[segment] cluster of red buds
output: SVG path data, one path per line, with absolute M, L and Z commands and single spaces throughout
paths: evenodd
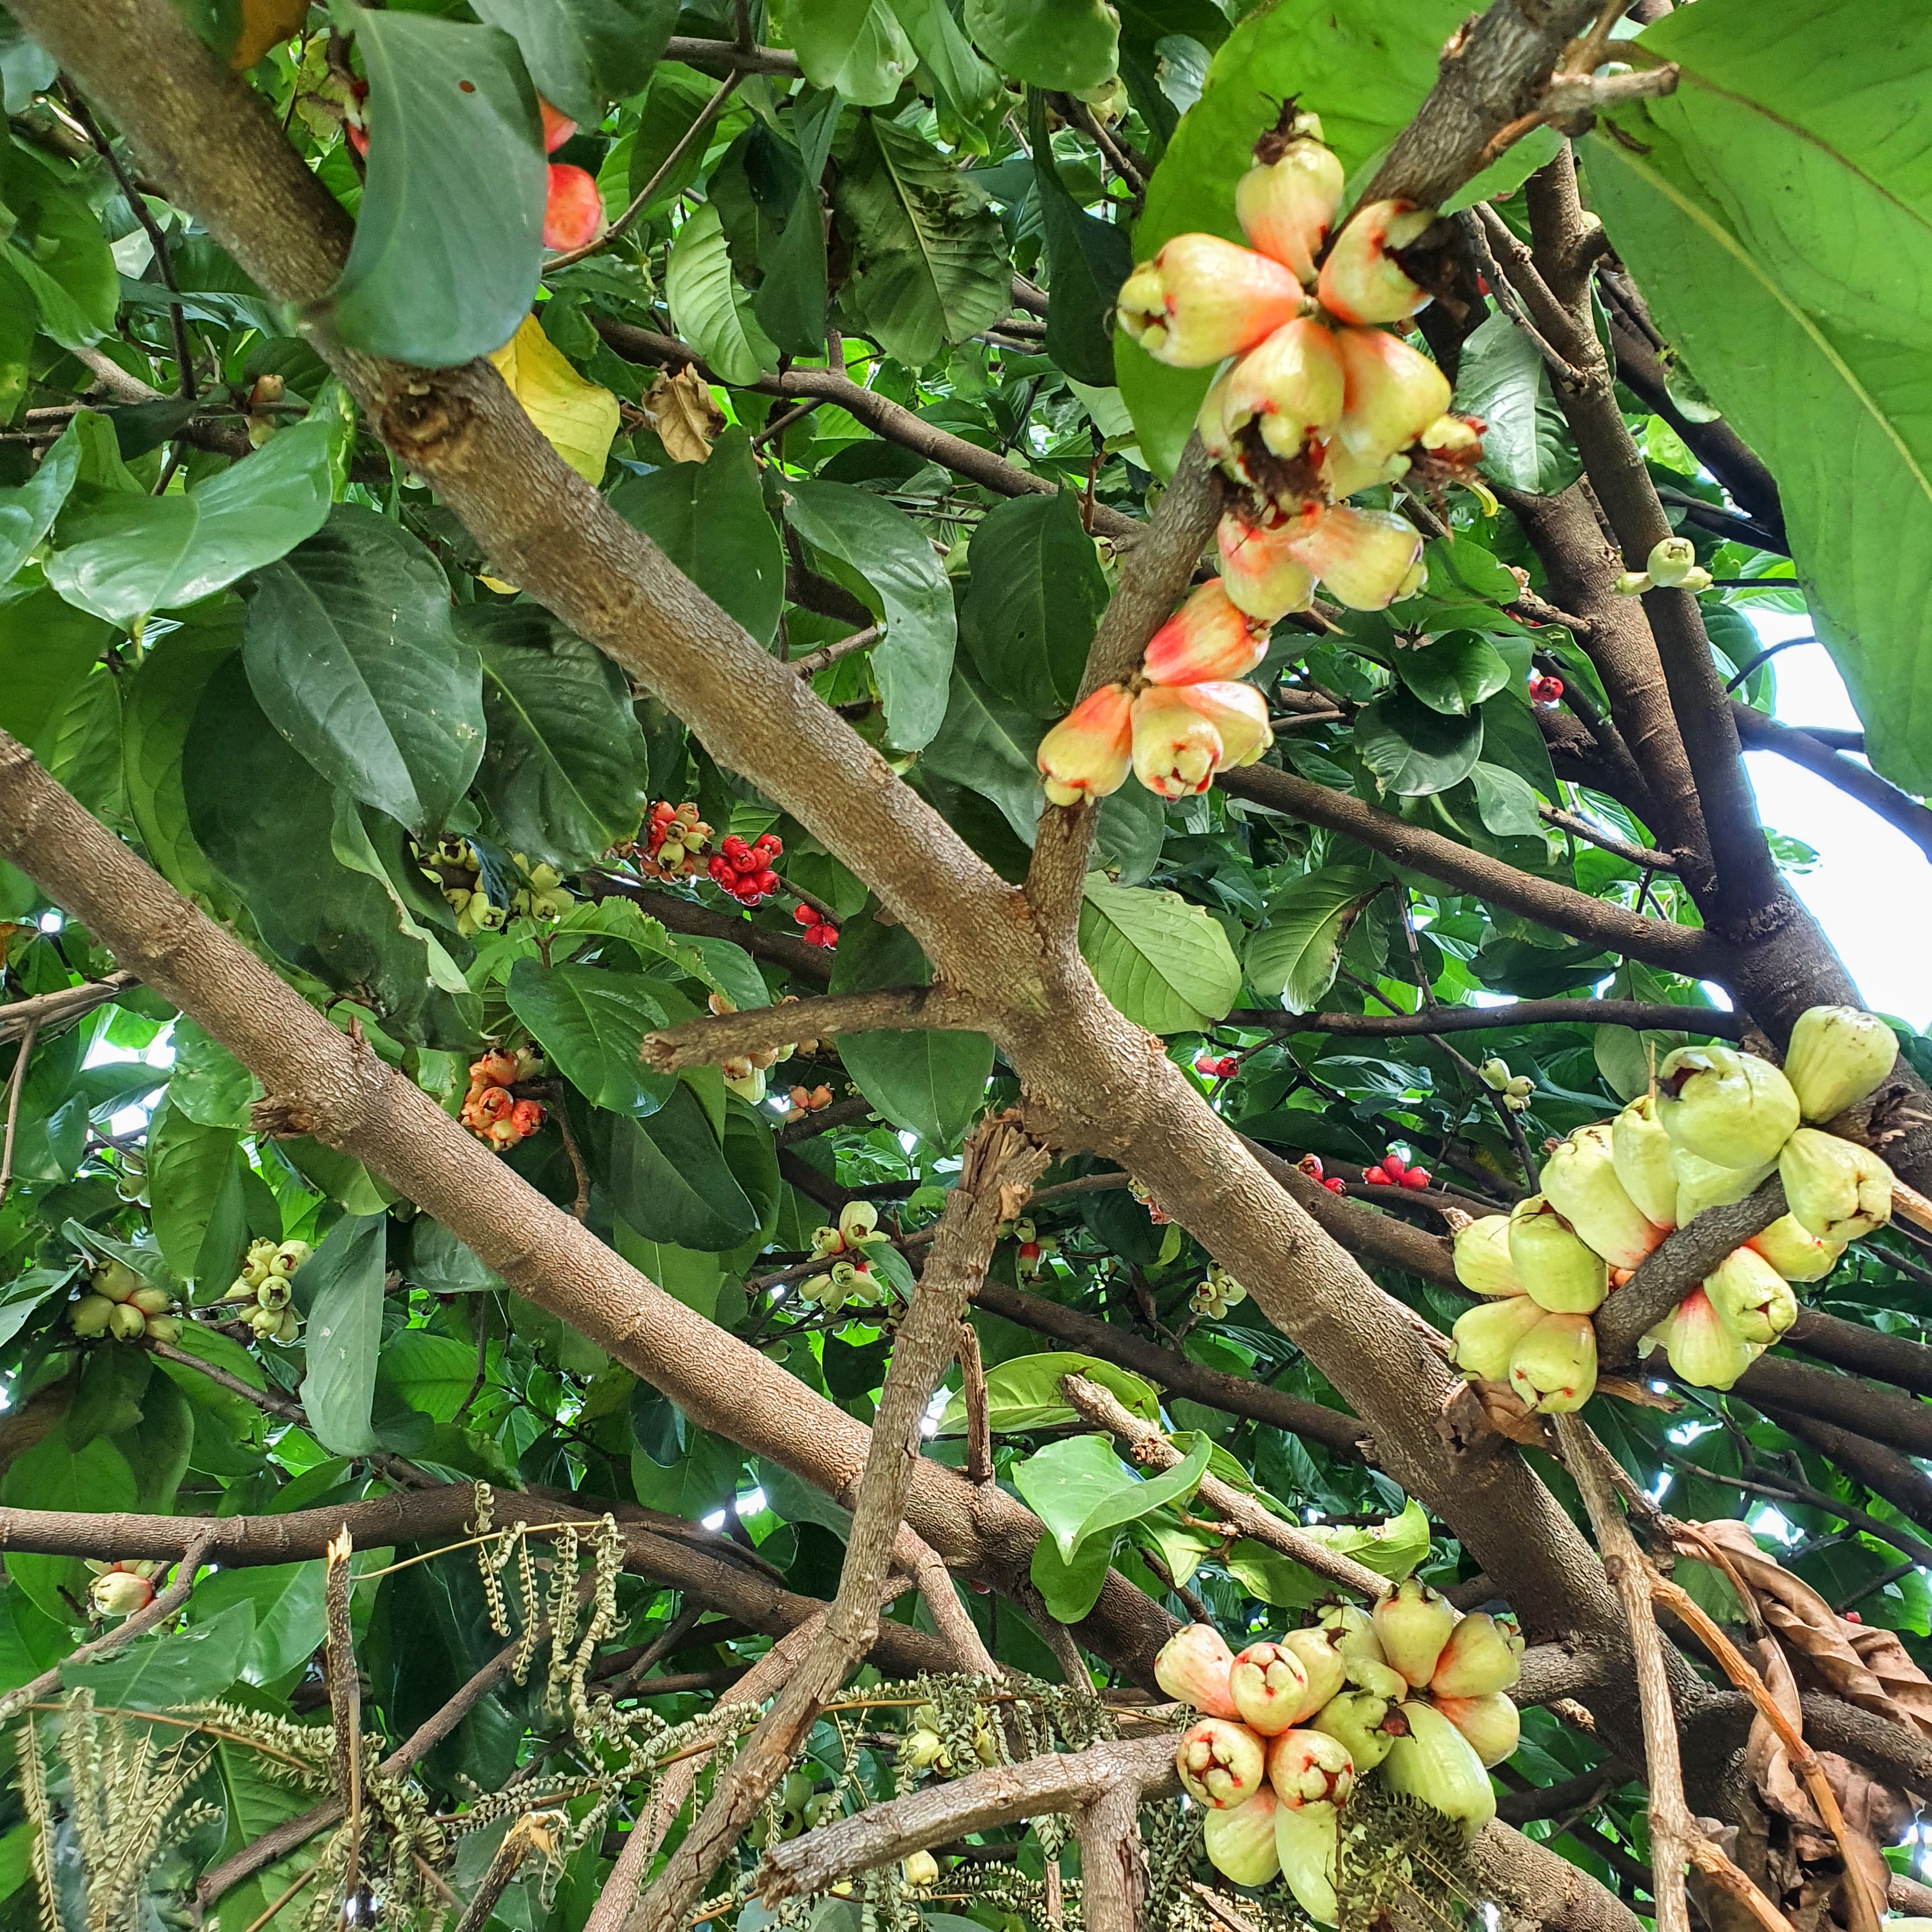
M 1300 1156 L 1296 1164 L 1298 1170 L 1331 1192 L 1341 1193 L 1346 1191 L 1346 1181 L 1340 1176 L 1326 1176 L 1323 1162 L 1318 1155 L 1310 1153 Z
M 1232 1077 L 1239 1070 L 1240 1061 L 1238 1057 L 1232 1054 L 1217 1057 L 1204 1054 L 1197 1058 L 1194 1064 L 1196 1070 L 1204 1077 L 1210 1078 L 1226 1078 Z
M 1392 1185 L 1418 1192 L 1426 1189 L 1432 1183 L 1430 1171 L 1419 1166 L 1409 1164 L 1400 1154 L 1390 1148 L 1380 1162 L 1364 1169 L 1364 1182 L 1373 1185 Z
M 806 944 L 830 950 L 836 948 L 839 930 L 809 904 L 802 902 L 794 908 L 793 917 L 802 929 L 800 936 Z
M 1528 681 L 1528 694 L 1532 703 L 1547 706 L 1553 706 L 1561 700 L 1565 688 L 1562 680 L 1552 675 L 1533 673 Z
M 833 1097 L 830 1087 L 823 1084 L 809 1089 L 802 1085 L 795 1085 L 789 1090 L 789 1105 L 783 1117 L 788 1121 L 797 1120 L 832 1105 Z
M 782 841 L 767 832 L 751 845 L 737 835 L 728 835 L 722 842 L 718 853 L 710 859 L 706 868 L 711 879 L 745 905 L 754 906 L 780 889 L 781 883 L 771 864 L 783 851 Z
M 544 1109 L 536 1100 L 517 1098 L 509 1090 L 516 1082 L 530 1078 L 542 1071 L 542 1063 L 526 1047 L 512 1052 L 488 1051 L 470 1066 L 470 1084 L 459 1115 L 464 1126 L 500 1152 L 538 1131 L 544 1118 Z
M 696 876 L 706 869 L 703 856 L 712 836 L 713 829 L 700 818 L 698 806 L 689 801 L 674 807 L 667 800 L 654 802 L 643 826 L 644 854 L 636 855 L 640 868 L 649 876 L 670 878 Z

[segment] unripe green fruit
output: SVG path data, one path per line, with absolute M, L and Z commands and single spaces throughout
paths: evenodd
M 138 1308 L 144 1315 L 155 1316 L 164 1313 L 172 1304 L 172 1298 L 166 1290 L 152 1285 L 144 1285 L 127 1298 L 127 1305 Z
M 1721 1044 L 1679 1048 L 1667 1057 L 1658 1070 L 1659 1118 L 1676 1143 L 1704 1160 L 1741 1168 L 1774 1160 L 1800 1120 L 1798 1099 L 1783 1073 L 1768 1062 Z
M 1352 1688 L 1340 1693 L 1308 1720 L 1306 1727 L 1323 1732 L 1341 1742 L 1348 1750 L 1358 1778 L 1366 1774 L 1383 1762 L 1394 1742 L 1394 1733 L 1385 1728 L 1385 1721 L 1396 1707 L 1390 1699 Z
M 901 1762 L 912 1768 L 924 1768 L 934 1763 L 944 1751 L 943 1741 L 935 1732 L 922 1727 L 905 1735 L 898 1752 Z
M 787 1772 L 781 1788 L 780 1802 L 784 1809 L 800 1812 L 814 1794 L 816 1780 L 810 1774 L 798 1768 Z
M 1825 1240 L 1846 1243 L 1885 1226 L 1891 1219 L 1893 1177 L 1888 1166 L 1876 1154 L 1818 1130 L 1802 1127 L 1792 1135 L 1780 1156 L 1779 1168 L 1791 1214 L 1805 1229 Z
M 910 1854 L 902 1862 L 902 1872 L 905 1883 L 913 1888 L 928 1888 L 937 1884 L 941 1874 L 937 1859 L 930 1851 L 920 1850 Z
M 117 1304 L 126 1302 L 134 1292 L 145 1285 L 143 1278 L 119 1260 L 110 1260 L 94 1274 L 91 1283 L 94 1292 Z
M 1496 1801 L 1489 1776 L 1469 1742 L 1445 1716 L 1428 1704 L 1415 1700 L 1402 1706 L 1399 1716 L 1406 1721 L 1406 1733 L 1397 1736 L 1381 1771 L 1390 1789 L 1420 1799 L 1462 1823 L 1466 1835 L 1472 1839 L 1496 1814 Z
M 1550 1313 L 1526 1334 L 1510 1359 L 1509 1386 L 1530 1410 L 1544 1413 L 1568 1413 L 1582 1408 L 1594 1393 L 1597 1376 L 1597 1351 L 1593 1325 L 1586 1315 Z
M 147 1317 L 137 1308 L 126 1301 L 114 1304 L 108 1324 L 109 1332 L 118 1339 L 130 1340 L 138 1338 L 146 1332 Z
M 181 1324 L 175 1316 L 163 1314 L 147 1316 L 145 1319 L 145 1331 L 147 1339 L 158 1342 L 171 1343 L 178 1338 Z
M 1474 1699 L 1505 1690 L 1519 1678 L 1525 1642 L 1513 1619 L 1504 1624 L 1484 1612 L 1462 1618 L 1451 1633 L 1429 1683 L 1431 1692 L 1438 1698 Z
M 1740 1168 L 1723 1167 L 1704 1160 L 1681 1146 L 1672 1148 L 1672 1166 L 1678 1178 L 1677 1204 L 1678 1225 L 1684 1226 L 1709 1208 L 1730 1204 L 1748 1196 L 1774 1169 L 1774 1162 Z
M 1486 1770 L 1499 1765 L 1514 1755 L 1520 1740 L 1520 1718 L 1518 1708 L 1506 1692 L 1500 1690 L 1481 1696 L 1460 1697 L 1437 1695 L 1433 1700 L 1436 1709 L 1454 1726 L 1470 1745 L 1480 1765 Z
M 302 1324 L 292 1308 L 284 1310 L 272 1339 L 285 1345 L 292 1344 L 298 1338 Z
M 286 1277 L 272 1276 L 256 1291 L 257 1306 L 265 1310 L 279 1310 L 289 1306 L 292 1296 L 292 1288 Z
M 1457 1612 L 1441 1596 L 1412 1575 L 1376 1604 L 1372 1614 L 1377 1635 L 1390 1665 L 1414 1686 L 1426 1685 L 1458 1618 Z
M 117 1304 L 104 1296 L 92 1293 L 83 1295 L 74 1303 L 68 1312 L 68 1322 L 76 1334 L 84 1337 L 98 1336 L 108 1332 Z
M 1719 1318 L 1714 1306 L 1701 1287 L 1692 1292 L 1646 1339 L 1648 1342 L 1663 1345 L 1671 1368 L 1686 1382 L 1696 1386 L 1728 1390 L 1761 1350 L 1739 1340 Z
M 1875 1015 L 1848 1006 L 1820 1006 L 1803 1013 L 1792 1028 L 1784 1071 L 1798 1098 L 1802 1117 L 1808 1122 L 1826 1121 L 1865 1099 L 1889 1077 L 1898 1057 L 1898 1042 L 1890 1028 Z
M 1509 1236 L 1512 1265 L 1530 1297 L 1549 1312 L 1588 1315 L 1600 1306 L 1608 1292 L 1607 1264 L 1567 1224 L 1545 1197 L 1536 1194 L 1519 1203 L 1511 1211 Z
M 1844 1243 L 1828 1241 L 1813 1234 L 1789 1213 L 1752 1238 L 1747 1245 L 1762 1256 L 1787 1282 L 1810 1283 L 1824 1279 L 1836 1265 L 1844 1250 Z
M 282 1318 L 281 1312 L 269 1308 L 258 1306 L 244 1318 L 256 1334 L 266 1337 L 273 1335 L 279 1328 Z
M 1546 1312 L 1540 1303 L 1526 1294 L 1485 1304 L 1464 1311 L 1452 1328 L 1452 1359 L 1466 1374 L 1497 1383 L 1507 1380 L 1510 1361 L 1519 1342 Z
M 1647 1219 L 1622 1185 L 1614 1165 L 1612 1128 L 1606 1124 L 1580 1127 L 1551 1153 L 1539 1176 L 1543 1194 L 1586 1245 L 1612 1267 L 1635 1269 L 1664 1239 L 1665 1230 Z
M 1280 1647 L 1293 1652 L 1300 1660 L 1308 1681 L 1309 1714 L 1322 1708 L 1340 1692 L 1346 1681 L 1345 1668 L 1338 1647 L 1342 1634 L 1339 1630 L 1316 1628 L 1288 1630 L 1280 1640 Z
M 1339 1843 L 1339 1815 L 1332 1807 L 1305 1807 L 1298 1810 L 1277 1804 L 1274 1816 L 1276 1851 L 1281 1872 L 1297 1902 L 1316 1923 L 1334 1927 L 1338 1922 L 1339 1910 L 1335 1888 Z
M 1725 1327 L 1741 1341 L 1762 1347 L 1775 1342 L 1796 1322 L 1798 1312 L 1796 1298 L 1788 1283 L 1766 1260 L 1748 1247 L 1742 1247 L 1726 1258 L 1703 1282 L 1703 1288 Z
M 1618 1115 L 1612 1125 L 1612 1159 L 1617 1176 L 1626 1192 L 1647 1220 L 1666 1228 L 1677 1225 L 1678 1177 L 1672 1162 L 1672 1144 L 1668 1132 L 1658 1118 L 1654 1097 L 1648 1094 L 1638 1096 Z
M 1510 1262 L 1509 1243 L 1510 1222 L 1508 1216 L 1498 1214 L 1478 1218 L 1456 1229 L 1454 1239 L 1454 1266 L 1458 1281 L 1473 1292 L 1490 1297 L 1522 1296 L 1525 1289 Z
M 1258 1886 L 1268 1883 L 1280 1870 L 1275 1836 L 1276 1802 L 1273 1791 L 1264 1787 L 1240 1805 L 1230 1810 L 1208 1811 L 1203 1821 L 1203 1849 L 1214 1868 L 1238 1886 Z

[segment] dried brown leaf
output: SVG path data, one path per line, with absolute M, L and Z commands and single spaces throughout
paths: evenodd
M 660 373 L 642 398 L 644 409 L 666 452 L 675 462 L 703 462 L 707 459 L 715 440 L 725 427 L 725 418 L 712 398 L 710 387 L 693 365 L 687 364 L 673 374 Z

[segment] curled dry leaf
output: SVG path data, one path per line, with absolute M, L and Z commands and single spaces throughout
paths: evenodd
M 674 373 L 660 373 L 643 395 L 643 408 L 668 453 L 675 462 L 703 462 L 707 459 L 715 440 L 725 427 L 725 418 L 713 398 L 710 387 L 693 365 L 686 364 Z

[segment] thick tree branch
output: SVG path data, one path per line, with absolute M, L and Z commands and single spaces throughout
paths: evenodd
M 729 41 L 674 35 L 667 45 L 664 58 L 706 70 L 718 69 L 791 78 L 798 77 L 801 72 L 797 55 L 788 50 L 758 46 L 743 47 Z
M 1548 1932 L 1642 1932 L 1642 1922 L 1606 1887 L 1547 1845 L 1530 1840 L 1499 1820 L 1486 1825 L 1471 1848 L 1471 1856 L 1488 1894 L 1511 1909 L 1512 1918 L 1548 1929 Z
M 1786 1346 L 1852 1372 L 1889 1382 L 1919 1396 L 1932 1396 L 1932 1348 L 1904 1335 L 1890 1334 L 1812 1309 L 1802 1307 L 1796 1323 L 1783 1339 Z
M 758 1008 L 702 1018 L 644 1036 L 640 1052 L 644 1062 L 657 1072 L 670 1073 L 796 1044 L 800 1040 L 827 1039 L 843 1034 L 878 1029 L 926 1030 L 970 1028 L 987 1020 L 976 1003 L 956 994 L 944 985 L 899 987 Z
M 1148 1871 L 1138 1829 L 1139 1790 L 1124 1783 L 1075 1808 L 1073 1828 L 1081 1850 L 1082 1922 L 1084 1932 L 1141 1932 Z
M 1437 1006 L 1411 1014 L 1292 1013 L 1268 1009 L 1236 1009 L 1227 1016 L 1223 1024 L 1266 1028 L 1286 1034 L 1318 1032 L 1342 1037 L 1385 1038 L 1508 1029 L 1552 1024 L 1615 1025 L 1636 1029 L 1684 1030 L 1700 1036 L 1734 1041 L 1742 1039 L 1743 1016 L 1719 1009 L 1600 998 L 1526 1000 L 1481 1008 Z
M 1754 1404 L 1761 1398 L 1772 1407 L 1793 1410 L 1918 1457 L 1932 1457 L 1932 1405 L 1888 1388 L 1772 1354 L 1760 1357 L 1733 1386 L 1733 1392 Z
M 1810 733 L 1784 724 L 1734 699 L 1731 707 L 1739 736 L 1747 748 L 1771 752 L 1822 777 L 1900 831 L 1932 859 L 1932 808 L 1892 784 L 1866 764 L 1840 753 Z
M 1268 765 L 1258 764 L 1220 773 L 1216 782 L 1228 793 L 1359 840 L 1395 860 L 1462 892 L 1470 892 L 1569 936 L 1694 978 L 1720 977 L 1724 968 L 1724 950 L 1703 932 L 1643 916 L 1556 883 L 1539 879 L 1351 796 Z

